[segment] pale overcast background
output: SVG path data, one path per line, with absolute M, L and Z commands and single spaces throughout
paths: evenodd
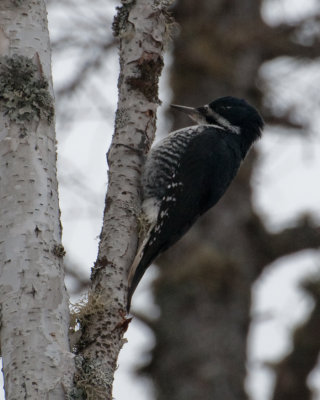
M 117 98 L 118 58 L 116 49 L 98 74 L 90 79 L 91 90 L 78 94 L 70 99 L 75 110 L 75 120 L 68 124 L 61 124 L 59 113 L 57 119 L 60 191 L 63 231 L 63 242 L 69 259 L 88 277 L 96 257 L 107 181 L 106 154 L 113 130 L 113 121 Z M 272 362 L 283 356 L 290 348 L 291 327 L 302 321 L 312 304 L 309 298 L 297 288 L 302 278 L 320 272 L 320 253 L 316 251 L 306 251 L 291 257 L 285 257 L 269 267 L 256 283 L 253 290 L 254 306 L 252 312 L 257 322 L 252 325 L 250 337 L 247 387 L 253 399 L 267 400 L 272 386 L 272 375 L 265 366 L 265 362 Z M 255 192 L 255 205 L 265 216 L 266 225 L 271 229 L 276 230 L 291 222 L 301 213 L 312 213 L 320 221 L 320 192 L 319 188 L 320 154 L 319 113 L 314 109 L 304 109 L 301 103 L 303 114 L 310 122 L 312 133 L 307 139 L 266 129 L 263 138 L 257 146 L 260 152 L 261 162 L 252 182 Z M 148 349 L 152 348 L 154 339 L 149 329 L 134 318 L 126 334 L 128 341 L 121 353 L 115 379 L 114 399 L 119 400 L 135 399 L 144 400 L 153 400 L 151 383 L 134 375 L 132 370 L 148 359 Z M 293 65 L 283 58 L 262 67 L 261 74 L 273 80 L 273 92 L 277 94 L 278 103 L 275 107 L 312 95 L 312 90 L 319 90 L 320 76 L 319 62 L 314 62 L 303 74 L 299 73 L 305 65 Z M 320 4 L 315 0 L 267 0 L 263 9 L 263 16 L 270 24 L 283 20 L 292 20 L 312 12 Z M 157 316 L 157 310 L 153 303 L 149 285 L 156 273 L 156 268 L 150 268 L 133 298 L 133 308 Z M 70 78 L 76 69 L 79 55 L 70 51 L 67 58 L 53 58 L 54 86 L 59 87 Z M 163 103 L 158 116 L 158 133 L 166 134 L 169 124 L 163 117 L 165 108 L 170 104 L 170 92 L 166 78 L 169 71 L 165 70 L 161 83 L 160 97 Z M 54 37 L 63 31 L 59 6 L 52 5 L 49 12 L 50 29 Z M 320 400 L 320 367 L 310 378 L 310 384 L 318 390 L 315 400 Z M 93 109 L 92 97 L 96 96 L 103 83 L 105 89 L 101 99 L 102 109 Z M 114 14 L 116 1 L 109 1 L 108 12 Z

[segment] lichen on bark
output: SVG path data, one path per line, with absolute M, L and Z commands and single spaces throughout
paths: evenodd
M 0 58 L 0 106 L 5 115 L 8 115 L 11 121 L 19 124 L 23 124 L 27 121 L 46 119 L 50 125 L 54 117 L 54 112 L 53 99 L 48 89 L 49 85 L 46 79 L 42 74 L 40 65 L 37 66 L 33 59 L 20 55 L 13 55 L 12 57 L 4 56 Z

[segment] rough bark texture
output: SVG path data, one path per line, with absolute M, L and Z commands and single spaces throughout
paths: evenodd
M 54 124 L 54 109 L 51 76 L 50 44 L 48 35 L 45 2 L 41 0 L 27 1 L 16 1 L 2 0 L 0 4 L 0 199 L 0 293 L 1 315 L 1 342 L 6 399 L 63 399 L 72 382 L 73 370 L 73 357 L 69 350 L 68 335 L 69 321 L 68 298 L 64 284 L 63 258 L 64 252 L 61 242 L 61 232 L 56 173 L 56 146 Z
M 227 193 L 217 206 L 203 217 L 189 233 L 175 247 L 158 259 L 162 273 L 155 286 L 156 299 L 161 311 L 161 318 L 151 324 L 156 336 L 156 343 L 151 364 L 146 368 L 155 382 L 157 399 L 184 400 L 240 400 L 248 398 L 243 387 L 246 373 L 246 343 L 250 320 L 251 286 L 265 266 L 279 257 L 307 248 L 320 246 L 319 228 L 303 221 L 293 228 L 285 230 L 275 235 L 267 232 L 259 216 L 254 213 L 252 205 L 250 179 L 257 160 L 256 152 L 252 151 L 242 166 L 238 176 Z M 279 55 L 296 55 L 302 52 L 305 56 L 315 57 L 315 49 L 291 41 L 292 36 L 285 27 L 271 28 L 265 25 L 260 16 L 261 1 L 213 0 L 179 1 L 174 9 L 174 15 L 181 28 L 181 33 L 175 43 L 171 85 L 174 95 L 173 103 L 195 106 L 203 104 L 223 95 L 233 95 L 245 98 L 264 112 L 262 105 L 262 94 L 256 86 L 259 68 L 264 61 Z M 176 116 L 174 128 L 180 127 L 189 123 L 185 118 Z M 271 122 L 280 122 L 276 117 Z
M 158 94 L 158 80 L 163 66 L 162 55 L 167 33 L 167 16 L 162 1 L 138 0 L 133 2 L 124 1 L 114 21 L 114 31 L 120 42 L 120 54 L 119 99 L 112 144 L 108 153 L 109 177 L 102 232 L 100 236 L 99 253 L 91 275 L 92 284 L 86 313 L 80 321 L 83 333 L 78 345 L 80 367 L 77 385 L 93 399 L 111 399 L 113 378 L 117 363 L 118 354 L 124 342 L 123 335 L 130 321 L 125 315 L 128 269 L 136 251 L 138 238 L 138 228 L 137 221 L 140 211 L 139 177 L 144 155 L 149 149 L 154 137 L 157 107 L 159 103 Z

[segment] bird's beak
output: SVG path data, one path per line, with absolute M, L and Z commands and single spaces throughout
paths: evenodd
M 186 114 L 193 120 L 198 123 L 202 122 L 203 121 L 203 117 L 197 108 L 190 107 L 172 104 L 171 107 Z
M 188 116 L 192 118 L 194 116 L 199 114 L 196 108 L 184 106 L 172 104 L 171 107 L 182 112 L 187 114 Z

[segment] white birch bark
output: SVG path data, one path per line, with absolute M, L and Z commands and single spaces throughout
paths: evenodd
M 51 77 L 51 57 L 45 4 L 44 0 L 0 0 L 0 7 L 0 284 L 1 324 L 1 342 L 6 399 L 63 399 L 72 381 L 74 361 L 68 345 L 68 298 L 64 284 L 63 257 L 56 173 L 56 147 L 53 112 L 53 97 Z
M 132 2 L 123 0 L 114 24 L 114 30 L 120 41 L 120 58 L 119 95 L 114 134 L 112 144 L 108 153 L 109 177 L 103 225 L 100 240 L 98 257 L 92 272 L 92 285 L 85 316 L 80 319 L 82 327 L 82 336 L 78 344 L 80 369 L 78 379 L 78 386 L 84 390 L 90 398 L 111 400 L 113 376 L 117 366 L 118 354 L 124 342 L 123 336 L 130 320 L 125 319 L 128 271 L 136 252 L 138 237 L 137 221 L 140 211 L 139 181 L 141 168 L 145 155 L 149 149 L 154 138 L 156 121 L 156 111 L 159 103 L 158 94 L 158 81 L 162 68 L 164 43 L 167 38 L 168 20 L 165 1 L 137 0 Z

